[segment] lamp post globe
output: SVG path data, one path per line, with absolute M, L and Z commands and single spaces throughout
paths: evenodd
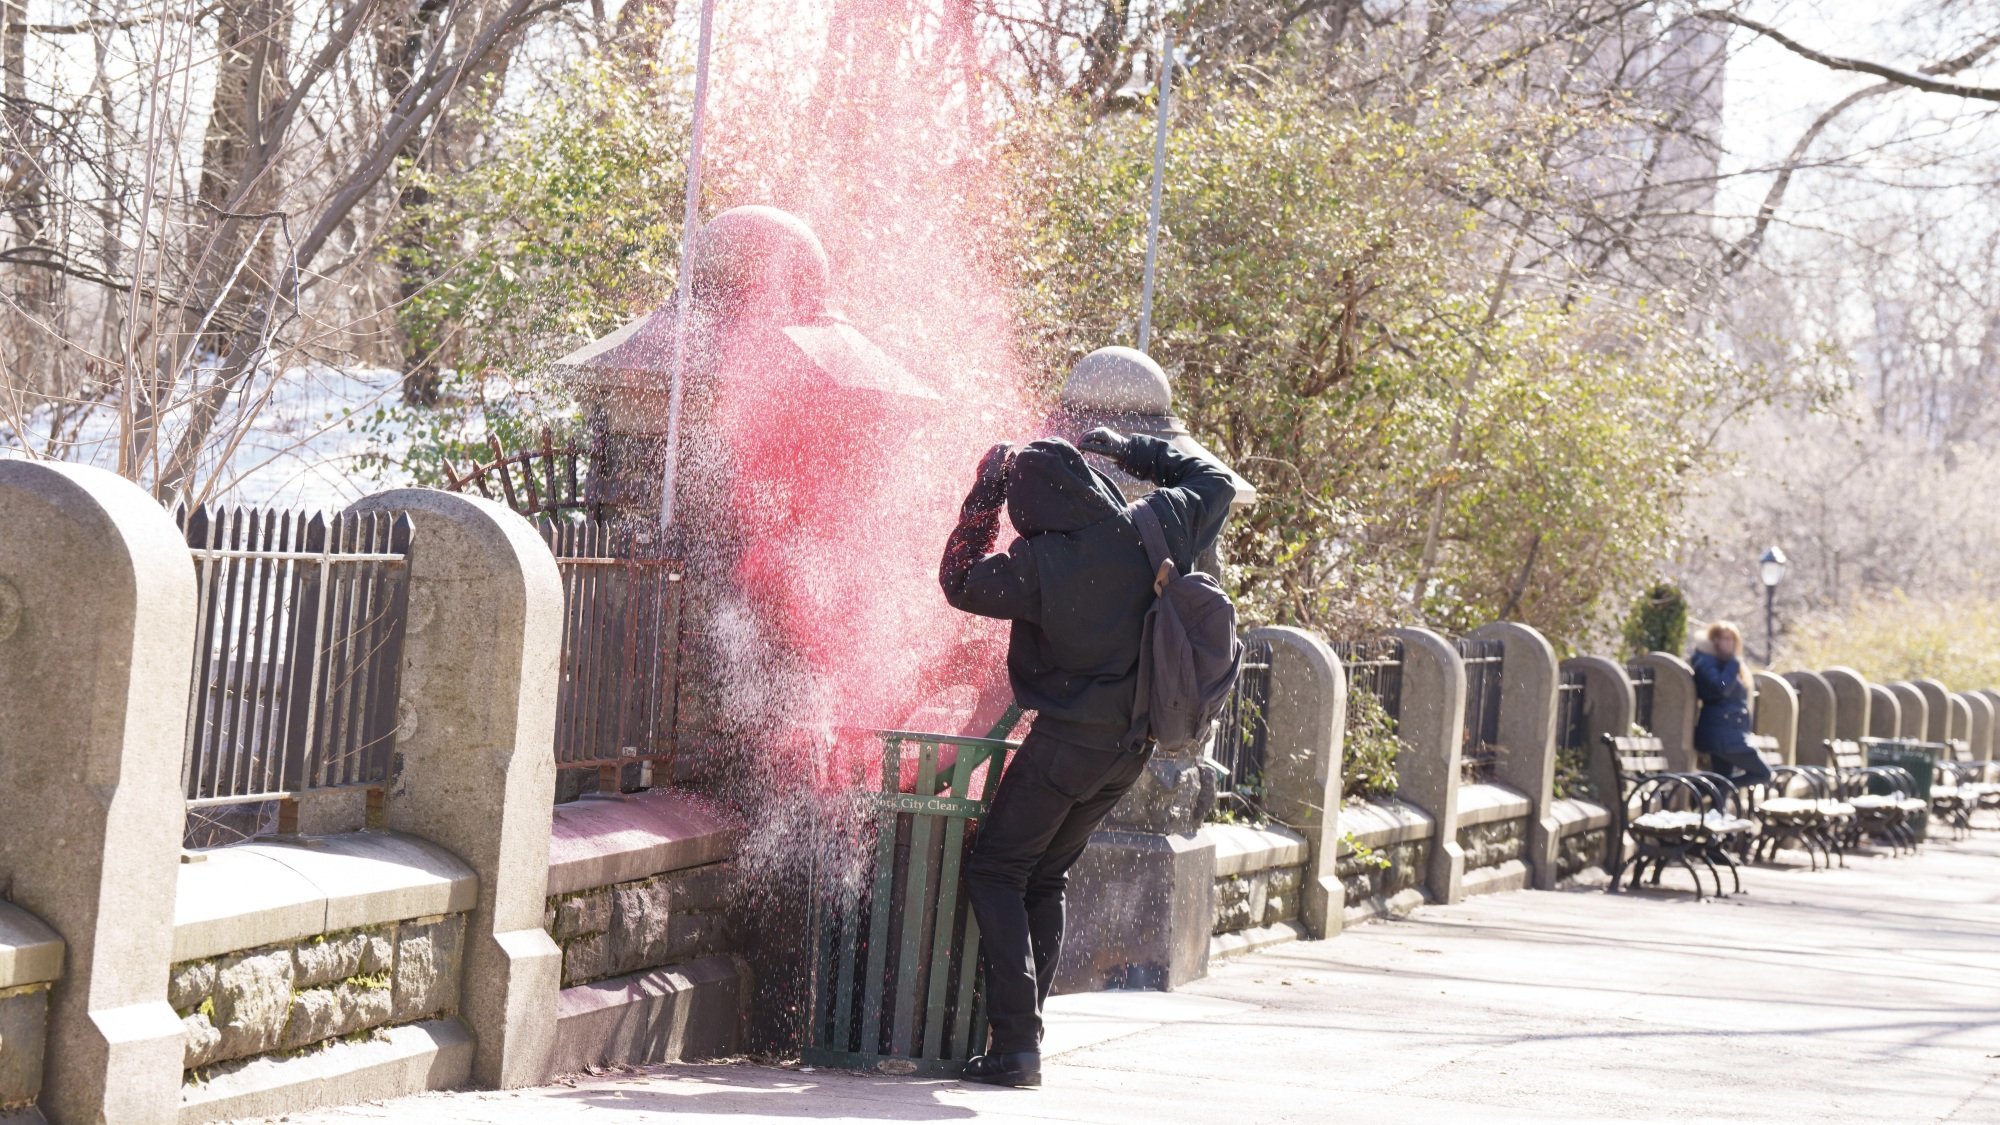
M 1759 575 L 1762 582 L 1767 588 L 1774 588 L 1782 581 L 1788 567 L 1788 559 L 1780 548 L 1774 545 L 1766 549 L 1759 561 Z

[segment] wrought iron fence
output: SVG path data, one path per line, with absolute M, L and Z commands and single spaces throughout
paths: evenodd
M 1499 745 L 1499 723 L 1504 661 L 1504 641 L 1478 638 L 1456 638 L 1455 645 L 1463 663 L 1466 683 L 1462 737 L 1461 769 L 1468 780 L 1490 781 L 1501 749 Z
M 1650 732 L 1653 726 L 1653 713 L 1655 673 L 1653 668 L 1635 660 L 1626 666 L 1626 673 L 1634 691 L 1634 710 L 1633 721 L 1635 726 Z
M 634 539 L 599 520 L 544 516 L 538 526 L 556 558 L 564 588 L 563 642 L 555 753 L 558 769 L 596 769 L 599 789 L 616 789 L 619 771 L 630 765 L 652 761 L 656 774 L 666 773 L 672 754 L 673 709 L 681 578 L 677 560 L 637 556 Z
M 1557 724 L 1556 729 L 1557 751 L 1554 785 L 1554 796 L 1597 799 L 1589 767 L 1590 752 L 1588 718 L 1586 707 L 1586 675 L 1579 669 L 1566 669 L 1561 672 L 1558 688 Z
M 382 512 L 328 515 L 264 509 L 196 507 L 175 512 L 197 567 L 198 617 L 182 789 L 191 810 L 291 799 L 311 790 L 380 786 L 387 777 L 395 733 L 412 524 L 407 514 Z M 263 812 L 238 817 L 190 815 L 190 843 L 223 843 L 268 828 Z
M 1374 696 L 1384 712 L 1392 719 L 1399 718 L 1404 654 L 1402 641 L 1394 636 L 1360 640 L 1336 642 L 1332 646 L 1342 663 L 1350 696 L 1357 692 L 1366 692 Z
M 1587 714 L 1585 708 L 1586 676 L 1580 669 L 1565 669 L 1561 673 L 1558 689 L 1557 735 L 1559 748 L 1569 750 L 1588 750 Z
M 1241 673 L 1218 721 L 1212 757 L 1227 773 L 1220 787 L 1254 808 L 1261 807 L 1268 729 L 1267 717 L 1271 686 L 1271 645 L 1267 640 L 1246 643 Z

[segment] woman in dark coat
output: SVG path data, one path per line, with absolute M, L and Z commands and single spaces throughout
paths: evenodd
M 1752 725 L 1749 673 L 1741 661 L 1742 637 L 1739 629 L 1730 622 L 1717 622 L 1708 627 L 1705 644 L 1692 653 L 1689 659 L 1701 708 L 1695 732 L 1695 749 L 1709 756 L 1714 770 L 1739 785 L 1768 781 L 1773 774 L 1747 740 Z

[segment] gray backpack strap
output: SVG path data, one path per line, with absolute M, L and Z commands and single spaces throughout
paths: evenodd
M 1131 514 L 1148 554 L 1154 573 L 1154 591 L 1157 596 L 1171 580 L 1178 575 L 1178 569 L 1171 556 L 1164 534 L 1164 528 L 1157 514 L 1144 498 L 1130 505 Z

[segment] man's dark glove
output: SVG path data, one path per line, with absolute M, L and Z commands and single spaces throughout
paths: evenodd
M 1122 465 L 1130 452 L 1131 446 L 1130 439 L 1106 427 L 1097 427 L 1083 437 L 1078 448 L 1084 452 L 1098 454 L 1109 458 Z
M 997 511 L 1005 505 L 1007 467 L 1011 454 L 1011 446 L 1007 443 L 998 443 L 989 449 L 978 465 L 975 483 L 965 502 L 966 511 L 990 512 Z

